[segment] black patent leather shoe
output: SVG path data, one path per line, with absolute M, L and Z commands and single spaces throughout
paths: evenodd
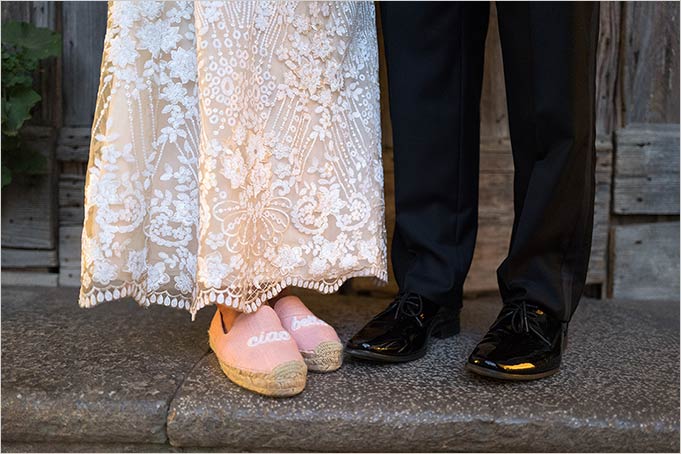
M 476 347 L 468 359 L 465 369 L 480 375 L 505 380 L 532 380 L 546 377 L 558 372 L 561 361 L 561 357 L 567 341 L 567 323 L 562 322 L 542 310 L 539 306 L 523 301 L 506 303 L 495 322 L 482 340 Z
M 377 315 L 347 342 L 345 351 L 353 358 L 383 362 L 407 362 L 423 357 L 426 353 L 430 337 L 446 338 L 459 333 L 459 310 L 444 308 L 414 293 L 399 293 L 396 298 L 384 311 Z

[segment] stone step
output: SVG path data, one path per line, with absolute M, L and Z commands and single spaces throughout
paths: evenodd
M 2 451 L 44 450 L 54 449 L 79 451 L 171 451 L 542 451 L 679 451 L 679 302 L 583 301 L 570 327 L 570 344 L 562 371 L 553 377 L 531 383 L 504 383 L 475 377 L 462 370 L 465 358 L 500 309 L 494 298 L 466 301 L 460 336 L 433 342 L 429 356 L 407 364 L 387 366 L 348 361 L 339 372 L 325 375 L 310 374 L 305 393 L 289 399 L 274 399 L 255 395 L 234 385 L 224 377 L 206 343 L 206 329 L 213 309 L 202 310 L 193 324 L 186 312 L 158 307 L 140 309 L 131 301 L 111 303 L 89 310 L 78 309 L 75 289 L 2 287 Z M 305 299 L 320 316 L 335 325 L 344 340 L 387 303 L 381 300 L 343 296 L 320 296 L 304 292 Z

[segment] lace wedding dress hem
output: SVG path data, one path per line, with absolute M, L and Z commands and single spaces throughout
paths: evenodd
M 287 285 L 296 285 L 330 293 L 351 277 L 372 275 L 386 281 L 387 260 L 375 6 L 370 2 L 260 2 L 148 1 L 110 1 L 85 188 L 83 232 L 81 240 L 81 306 L 86 307 L 129 296 L 145 307 L 156 304 L 189 310 L 193 315 L 208 304 L 227 304 L 241 311 L 252 311 Z
M 129 297 L 143 307 L 149 307 L 154 304 L 180 309 L 185 309 L 189 311 L 193 321 L 198 311 L 207 306 L 217 304 L 223 304 L 247 313 L 255 311 L 265 302 L 277 296 L 281 291 L 290 286 L 316 290 L 322 294 L 329 294 L 334 293 L 349 279 L 357 277 L 374 277 L 378 285 L 386 285 L 388 281 L 387 271 L 383 268 L 377 267 L 372 268 L 350 271 L 334 278 L 318 281 L 289 276 L 263 291 L 251 301 L 245 301 L 242 297 L 229 295 L 229 290 L 207 289 L 201 290 L 196 298 L 174 294 L 166 290 L 160 290 L 151 292 L 147 291 L 143 283 L 138 281 L 129 281 L 103 288 L 81 289 L 79 296 L 79 305 L 83 308 L 91 308 L 103 303 Z

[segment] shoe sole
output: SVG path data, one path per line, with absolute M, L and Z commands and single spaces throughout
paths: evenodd
M 315 349 L 314 352 L 301 352 L 308 370 L 312 372 L 325 373 L 336 371 L 342 366 L 343 354 L 343 346 L 341 343 L 332 341 L 321 342 Z
M 455 320 L 450 320 L 444 321 L 432 327 L 428 335 L 428 339 L 426 347 L 423 352 L 406 356 L 400 356 L 386 355 L 365 350 L 360 350 L 345 347 L 345 352 L 350 356 L 357 359 L 385 363 L 401 363 L 413 361 L 424 357 L 430 347 L 431 337 L 442 339 L 452 337 L 460 333 L 460 322 L 458 318 Z
M 229 380 L 241 387 L 253 392 L 263 395 L 273 397 L 290 397 L 299 394 L 304 390 L 306 383 L 307 371 L 307 367 L 305 363 L 300 361 L 290 361 L 282 364 L 276 367 L 269 373 L 248 371 L 234 367 L 222 361 L 215 355 L 223 372 Z M 211 348 L 215 352 L 211 342 Z
M 501 372 L 489 369 L 472 364 L 466 362 L 465 369 L 473 373 L 490 378 L 507 381 L 530 381 L 548 377 L 557 373 L 560 369 L 558 368 L 543 372 L 534 374 L 514 374 Z

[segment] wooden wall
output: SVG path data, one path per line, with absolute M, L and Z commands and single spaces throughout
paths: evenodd
M 620 298 L 654 299 L 658 298 L 679 299 L 679 27 L 679 2 L 628 2 L 620 5 L 621 32 L 617 113 L 614 138 L 615 148 L 609 265 L 612 273 L 609 283 L 609 295 Z
M 63 87 L 64 99 L 64 126 L 58 135 L 56 155 L 61 171 L 58 183 L 59 197 L 59 286 L 78 286 L 80 277 L 80 244 L 83 221 L 83 206 L 85 174 L 89 152 L 90 136 L 90 129 L 94 113 L 99 80 L 99 72 L 106 28 L 107 2 L 65 2 L 63 11 L 64 49 Z
M 622 297 L 652 298 L 678 296 L 678 224 L 679 22 L 679 4 L 674 2 L 602 2 L 601 9 L 597 78 L 597 178 L 594 238 L 588 281 L 597 293 Z M 53 280 L 62 285 L 78 285 L 84 179 L 106 22 L 106 2 L 2 2 L 3 17 L 23 18 L 61 30 L 64 35 L 63 58 L 58 60 L 53 84 L 45 87 L 46 102 L 41 105 L 41 121 L 49 126 L 46 149 L 52 150 L 55 171 L 59 175 L 51 183 L 53 199 L 47 213 L 54 212 L 41 230 L 50 231 L 52 240 L 35 245 L 25 241 L 19 249 L 3 229 L 3 279 L 10 266 L 16 271 L 18 263 L 47 264 Z M 480 225 L 473 265 L 465 286 L 468 295 L 496 290 L 495 269 L 504 257 L 509 242 L 512 219 L 512 167 L 500 46 L 493 7 L 487 43 L 483 97 L 481 106 Z M 393 193 L 392 144 L 387 102 L 384 95 L 383 109 L 387 218 L 390 239 L 394 216 Z M 354 279 L 345 291 L 388 293 L 395 290 L 394 282 L 386 288 L 376 288 L 368 280 Z M 19 198 L 3 190 L 3 227 L 10 223 L 4 208 Z M 13 258 L 10 248 L 24 250 L 22 259 Z

